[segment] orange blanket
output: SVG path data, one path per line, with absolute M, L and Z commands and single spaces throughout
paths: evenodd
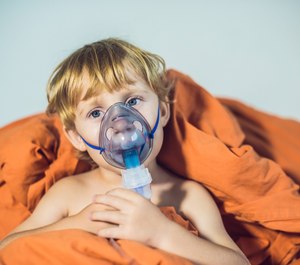
M 180 176 L 189 178 L 202 183 L 211 191 L 221 211 L 225 225 L 229 233 L 249 258 L 252 264 L 288 264 L 296 255 L 300 248 L 300 197 L 299 193 L 300 173 L 300 123 L 292 120 L 286 120 L 260 112 L 235 101 L 215 98 L 188 77 L 175 71 L 169 71 L 168 77 L 175 80 L 174 103 L 172 107 L 171 118 L 166 130 L 163 148 L 159 156 L 159 162 Z M 56 118 L 49 118 L 44 115 L 37 115 L 14 123 L 5 127 L 0 130 L 0 213 L 0 238 L 28 216 L 41 197 L 54 182 L 67 175 L 88 170 L 88 165 L 76 159 L 70 145 L 61 132 L 61 125 Z M 24 259 L 38 252 L 46 260 L 55 255 L 61 255 L 58 259 L 74 255 L 86 256 L 86 261 L 81 260 L 81 264 L 88 264 L 91 258 L 95 260 L 93 264 L 112 264 L 117 257 L 112 254 L 111 260 L 106 260 L 106 254 L 117 250 L 106 241 L 98 238 L 99 248 L 87 248 L 86 245 L 93 245 L 94 236 L 78 231 L 69 230 L 32 236 L 18 240 L 5 248 L 1 253 L 0 257 L 4 259 L 14 251 L 25 253 Z M 134 260 L 142 261 L 139 257 L 127 253 L 149 253 L 146 247 L 129 241 L 118 245 L 126 254 L 119 264 L 128 264 Z M 168 258 L 183 260 L 151 248 L 151 256 L 164 257 L 162 264 L 169 264 Z M 53 245 L 59 245 L 62 239 L 66 241 L 68 250 L 61 251 Z M 19 264 L 12 255 L 7 264 Z M 34 242 L 46 242 L 39 247 L 33 247 Z M 97 257 L 104 257 L 105 263 L 97 263 Z M 102 254 L 101 249 L 111 249 Z M 156 261 L 142 264 L 157 264 Z
M 124 265 L 192 265 L 192 262 L 160 250 L 152 248 L 137 242 L 126 240 L 109 240 L 101 238 L 84 231 L 75 230 L 70 230 L 47 232 L 18 239 L 5 247 L 0 256 L 0 264 L 37 265 L 45 264 L 66 265 L 64 264 L 80 265 L 84 264 L 99 265 L 117 264 Z M 198 233 L 190 223 L 184 220 L 176 214 L 174 208 L 170 207 L 165 207 L 160 210 L 170 219 L 180 224 L 193 233 Z

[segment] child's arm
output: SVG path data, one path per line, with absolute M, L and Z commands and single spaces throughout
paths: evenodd
M 109 238 L 118 238 L 135 240 L 189 259 L 198 264 L 229 264 L 248 265 L 249 263 L 244 255 L 230 238 L 226 232 L 223 226 L 218 209 L 209 194 L 200 186 L 196 184 L 189 184 L 190 195 L 184 201 L 184 208 L 188 207 L 187 213 L 192 220 L 194 224 L 200 231 L 201 237 L 197 237 L 179 225 L 166 218 L 154 204 L 131 191 L 122 189 L 117 189 L 112 191 L 105 195 L 100 195 L 96 197 L 96 201 L 113 207 L 120 210 L 112 212 L 106 211 L 94 212 L 92 219 L 114 223 L 117 225 L 100 230 L 99 235 Z
M 0 249 L 1 249 L 14 240 L 18 238 L 42 232 L 67 229 L 81 229 L 96 234 L 99 229 L 104 227 L 108 227 L 110 225 L 104 223 L 91 221 L 90 214 L 92 211 L 103 210 L 103 205 L 92 203 L 92 198 L 90 204 L 77 214 L 72 216 L 68 216 L 68 204 L 71 203 L 72 197 L 71 191 L 73 192 L 72 182 L 66 180 L 62 180 L 53 185 L 43 197 L 33 212 L 32 215 L 17 227 L 6 237 L 0 242 Z M 104 208 L 108 210 L 108 207 Z
M 167 244 L 172 249 L 172 240 L 179 242 L 184 246 L 182 250 L 178 249 L 178 255 L 181 251 L 184 253 L 190 253 L 191 257 L 195 257 L 196 262 L 211 264 L 250 264 L 246 257 L 230 237 L 224 227 L 219 210 L 211 196 L 206 189 L 199 184 L 191 181 L 186 181 L 184 186 L 186 196 L 181 207 L 185 215 L 197 228 L 200 234 L 200 238 L 192 239 L 192 234 L 183 236 L 184 232 L 174 228 L 170 227 L 169 234 L 171 235 L 171 239 L 168 237 L 164 238 L 165 241 L 161 242 L 162 245 Z M 175 233 L 172 232 L 173 229 L 178 231 Z M 196 259 L 197 256 L 200 259 Z

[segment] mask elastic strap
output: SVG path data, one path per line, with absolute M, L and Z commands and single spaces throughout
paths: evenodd
M 154 138 L 154 134 L 158 126 L 160 118 L 160 108 L 158 105 L 158 112 L 156 122 L 153 128 L 149 134 L 148 135 L 149 138 L 152 139 Z
M 89 147 L 93 149 L 98 150 L 99 150 L 101 155 L 105 150 L 106 149 L 99 146 L 96 146 L 89 143 L 81 136 L 80 136 L 82 140 L 83 140 L 85 144 L 89 146 Z

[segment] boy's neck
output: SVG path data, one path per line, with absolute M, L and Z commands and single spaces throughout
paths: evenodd
M 116 170 L 111 170 L 99 167 L 100 168 L 97 168 L 95 173 L 103 180 L 107 183 L 113 185 L 117 186 L 121 186 L 122 184 L 122 179 L 121 172 Z M 156 161 L 152 161 L 151 163 L 147 165 L 147 167 L 152 177 L 154 183 L 155 182 L 159 182 L 159 176 L 162 172 L 162 168 L 158 165 Z
M 100 167 L 99 166 L 96 170 L 97 177 L 98 177 L 103 181 L 109 185 L 118 186 L 122 186 L 122 177 L 120 172 L 107 169 Z

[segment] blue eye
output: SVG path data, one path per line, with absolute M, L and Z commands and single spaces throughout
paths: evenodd
M 129 106 L 133 106 L 139 104 L 140 100 L 139 98 L 132 98 L 130 99 L 125 103 Z
M 100 117 L 101 115 L 101 111 L 99 110 L 93 110 L 89 115 L 89 117 L 96 118 Z

